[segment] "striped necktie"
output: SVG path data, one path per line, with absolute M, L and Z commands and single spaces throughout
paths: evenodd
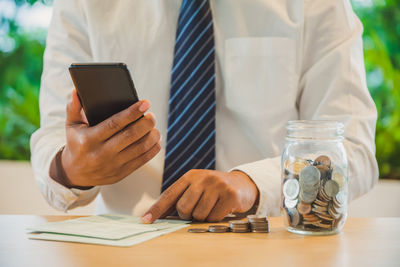
M 178 21 L 171 81 L 169 107 L 166 151 L 162 187 L 162 192 L 166 189 L 190 169 L 215 169 L 215 57 L 213 23 L 209 0 L 183 0 Z

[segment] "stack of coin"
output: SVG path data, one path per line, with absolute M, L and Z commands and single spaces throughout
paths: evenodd
M 220 225 L 210 225 L 208 231 L 214 233 L 224 233 L 229 231 L 229 227 L 228 226 Z
M 250 224 L 250 228 L 252 232 L 257 233 L 269 233 L 269 223 L 266 217 L 265 216 L 249 215 L 247 217 Z
M 231 231 L 231 232 L 236 233 L 244 233 L 249 232 L 249 225 L 248 221 L 235 220 L 233 221 L 229 221 L 229 227 Z
M 317 197 L 320 185 L 320 181 L 321 175 L 320 171 L 314 166 L 307 166 L 301 170 L 299 177 L 299 182 L 301 190 L 300 189 L 300 194 L 299 196 L 301 201 L 305 203 L 312 203 L 316 198 Z
M 204 228 L 192 228 L 188 229 L 188 232 L 191 233 L 204 233 L 208 232 L 208 229 Z
M 343 171 L 331 161 L 328 156 L 322 155 L 313 160 L 305 159 L 297 159 L 293 162 L 285 161 L 284 166 L 282 191 L 283 199 L 282 203 L 284 212 L 289 226 L 299 229 L 320 231 L 331 230 L 338 226 L 340 222 L 344 221 L 347 205 L 347 194 L 345 189 L 346 179 Z

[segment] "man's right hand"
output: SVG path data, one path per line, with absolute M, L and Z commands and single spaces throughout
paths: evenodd
M 155 119 L 153 113 L 147 113 L 143 118 L 139 118 L 149 109 L 150 105 L 148 101 L 142 100 L 102 122 L 90 128 L 83 112 L 81 104 L 75 90 L 74 90 L 71 101 L 67 107 L 66 130 L 66 137 L 67 141 L 60 157 L 60 164 L 55 164 L 54 159 L 50 170 L 50 174 L 52 178 L 68 187 L 91 187 L 91 186 L 112 184 L 121 180 L 153 158 L 160 150 L 161 137 L 159 131 L 155 128 Z

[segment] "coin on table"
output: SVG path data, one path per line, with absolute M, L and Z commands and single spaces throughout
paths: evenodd
M 269 233 L 269 228 L 267 229 L 252 229 L 251 232 L 256 233 Z
M 251 231 L 248 229 L 232 229 L 231 232 L 234 233 L 247 233 Z
M 332 198 L 333 197 L 334 197 L 338 194 L 339 190 L 339 186 L 337 182 L 333 180 L 329 180 L 325 183 L 324 188 L 324 190 L 327 195 Z
M 320 155 L 322 156 L 318 156 L 314 161 L 314 166 L 321 165 L 325 166 L 329 168 L 331 165 L 331 161 L 329 157 L 325 155 Z
M 265 228 L 270 224 L 267 222 L 259 222 L 255 223 L 251 223 L 251 226 L 249 227 L 254 228 Z
M 229 223 L 231 226 L 238 227 L 248 227 L 249 222 L 248 221 L 238 220 L 232 220 L 234 221 L 229 221 Z
M 267 220 L 266 216 L 256 215 L 248 215 L 247 217 L 249 222 L 251 223 L 262 222 L 266 222 Z
M 202 228 L 192 228 L 188 229 L 188 232 L 193 233 L 204 233 L 208 232 L 208 229 Z
M 235 233 L 244 232 L 248 232 L 249 230 L 249 225 L 248 221 L 237 220 L 235 221 L 229 221 L 229 226 L 231 231 Z
M 229 231 L 229 227 L 228 226 L 218 225 L 210 225 L 208 231 L 214 233 L 224 233 Z
M 299 182 L 302 189 L 307 188 L 311 186 L 314 186 L 320 183 L 320 180 L 321 174 L 318 169 L 314 166 L 306 166 L 308 167 L 303 168 L 299 176 Z
M 298 179 L 289 179 L 284 183 L 283 187 L 283 191 L 285 198 L 293 200 L 294 199 L 296 199 L 299 193 L 300 189 L 299 182 L 296 180 Z

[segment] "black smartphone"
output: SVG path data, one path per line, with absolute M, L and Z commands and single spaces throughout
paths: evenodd
M 132 79 L 126 64 L 122 63 L 74 63 L 69 66 L 69 71 L 90 126 L 94 126 L 115 114 L 125 109 L 138 101 L 138 96 Z

